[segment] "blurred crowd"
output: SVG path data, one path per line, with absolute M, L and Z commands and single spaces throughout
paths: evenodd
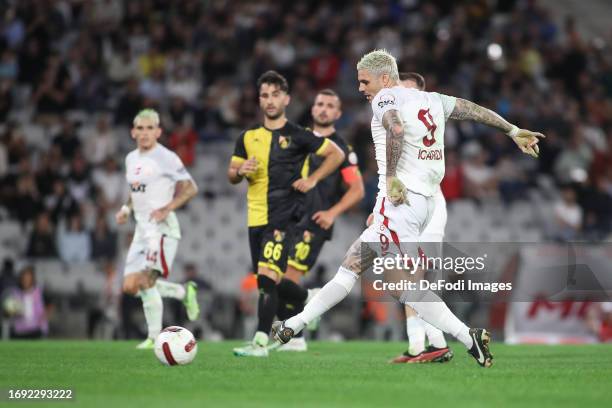
M 536 1 L 512 0 L 460 2 L 412 0 L 384 0 L 349 2 L 303 1 L 99 0 L 3 0 L 0 7 L 0 217 L 18 220 L 29 234 L 25 255 L 31 258 L 56 257 L 66 262 L 97 260 L 114 263 L 119 245 L 111 216 L 127 197 L 121 168 L 124 155 L 131 144 L 128 135 L 131 120 L 141 108 L 152 107 L 162 112 L 163 142 L 176 151 L 187 166 L 194 166 L 208 143 L 233 143 L 240 130 L 259 120 L 255 79 L 267 69 L 276 69 L 289 79 L 292 97 L 288 117 L 306 126 L 315 90 L 333 87 L 343 98 L 343 115 L 337 126 L 359 155 L 367 194 L 361 209 L 366 214 L 373 207 L 377 178 L 369 127 L 372 111 L 357 90 L 355 62 L 372 48 L 387 48 L 398 58 L 400 70 L 420 72 L 427 80 L 427 89 L 470 99 L 491 108 L 519 126 L 546 133 L 539 161 L 521 154 L 505 135 L 468 123 L 450 122 L 445 135 L 447 170 L 442 187 L 448 202 L 463 198 L 505 204 L 528 199 L 530 190 L 548 192 L 554 216 L 547 235 L 558 240 L 588 239 L 598 241 L 609 237 L 612 210 L 612 57 L 609 32 L 598 38 L 582 39 L 571 16 L 560 25 Z M 42 131 L 42 140 L 27 133 L 35 128 Z

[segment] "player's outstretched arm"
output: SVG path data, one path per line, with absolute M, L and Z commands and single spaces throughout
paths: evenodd
M 161 222 L 167 217 L 169 213 L 181 207 L 197 194 L 198 189 L 196 183 L 191 179 L 187 180 L 180 180 L 176 182 L 175 193 L 174 199 L 167 205 L 159 209 L 155 210 L 151 213 L 151 219 L 157 222 Z
M 319 155 L 325 158 L 321 164 L 309 177 L 300 179 L 294 182 L 292 186 L 297 190 L 305 193 L 316 186 L 317 183 L 322 179 L 326 177 L 338 168 L 344 160 L 345 156 L 344 152 L 331 140 L 327 140 L 328 143 L 322 151 L 317 153 Z
M 404 123 L 399 110 L 392 109 L 385 112 L 382 118 L 382 124 L 386 131 L 386 179 L 387 197 L 393 205 L 399 205 L 407 201 L 406 194 L 406 188 L 396 176 L 398 163 L 402 152 L 404 140 Z
M 471 120 L 493 127 L 502 131 L 512 138 L 522 152 L 537 158 L 539 153 L 539 148 L 537 144 L 540 138 L 545 138 L 543 134 L 537 132 L 533 132 L 525 129 L 521 129 L 507 121 L 498 114 L 486 108 L 465 99 L 457 98 L 454 110 L 450 116 L 451 119 L 462 120 Z

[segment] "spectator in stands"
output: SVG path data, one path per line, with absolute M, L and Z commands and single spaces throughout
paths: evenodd
M 19 283 L 17 288 L 12 289 L 9 296 L 19 305 L 12 320 L 11 331 L 11 337 L 19 339 L 39 339 L 47 336 L 48 332 L 48 324 L 47 315 L 52 309 L 46 305 L 42 288 L 36 285 L 35 275 L 33 266 L 27 266 L 20 271 L 19 278 Z
M 117 210 L 126 199 L 126 191 L 124 175 L 120 172 L 116 161 L 112 156 L 108 156 L 104 163 L 104 167 L 99 169 L 94 170 L 92 178 L 97 194 L 97 205 L 108 211 L 111 210 Z
M 51 258 L 57 256 L 55 236 L 53 226 L 50 220 L 49 214 L 46 211 L 38 215 L 29 239 L 26 255 L 31 258 Z
M 63 179 L 58 178 L 53 183 L 52 192 L 44 198 L 44 206 L 46 210 L 50 215 L 51 220 L 56 226 L 60 220 L 71 216 L 79 211 L 79 206 L 77 202 L 67 190 L 65 182 Z
M 39 195 L 34 176 L 30 173 L 26 173 L 18 177 L 15 195 L 13 198 L 11 206 L 11 214 L 23 225 L 24 225 L 31 220 L 35 219 L 37 215 L 42 209 L 42 203 Z
M 504 154 L 499 158 L 495 168 L 495 175 L 499 182 L 499 192 L 502 198 L 505 203 L 510 203 L 516 200 L 525 199 L 526 197 L 525 193 L 527 189 L 527 178 L 520 163 L 513 159 L 512 154 Z
M 117 233 L 110 230 L 104 214 L 104 209 L 99 207 L 94 229 L 91 234 L 92 260 L 105 261 L 109 262 L 115 260 L 117 255 L 118 241 Z
M 309 65 L 310 75 L 315 81 L 315 85 L 316 89 L 334 87 L 340 70 L 340 60 L 337 55 L 332 52 L 329 46 L 322 46 L 320 54 L 311 59 Z
M 456 151 L 452 150 L 447 150 L 445 153 L 445 174 L 441 184 L 441 188 L 446 201 L 449 202 L 463 197 L 463 190 L 464 186 L 463 175 L 463 170 Z
M 571 136 L 568 144 L 565 148 L 559 155 L 555 163 L 554 169 L 556 178 L 559 182 L 566 183 L 574 181 L 572 177 L 572 172 L 579 170 L 586 173 L 588 170 L 593 159 L 593 152 L 591 147 L 585 140 L 581 132 L 577 130 L 577 126 L 576 126 Z
M 71 216 L 66 222 L 60 222 L 58 225 L 57 240 L 59 256 L 62 261 L 66 263 L 72 263 L 85 262 L 91 259 L 92 246 L 90 233 L 84 228 L 81 214 L 77 213 Z
M 36 87 L 32 96 L 32 100 L 35 106 L 40 119 L 44 123 L 53 123 L 57 122 L 62 114 L 73 106 L 73 87 L 70 75 L 65 65 L 62 61 L 62 57 L 57 54 L 53 54 L 47 60 L 47 66 L 39 82 Z
M 53 139 L 52 143 L 60 148 L 61 153 L 64 160 L 68 161 L 72 160 L 76 153 L 81 147 L 81 142 L 77 135 L 74 122 L 64 116 L 62 123 L 62 127 L 59 133 Z
M 80 204 L 84 203 L 87 200 L 92 198 L 93 186 L 90 169 L 86 161 L 80 152 L 72 159 L 70 171 L 67 180 L 67 188 L 72 197 Z
M 464 192 L 466 196 L 476 199 L 478 201 L 491 198 L 496 197 L 498 192 L 498 182 L 494 170 L 486 164 L 487 158 L 487 154 L 478 143 L 472 142 L 466 146 L 464 151 L 465 159 L 463 164 L 464 184 Z
M 182 99 L 184 101 L 188 104 L 193 104 L 200 93 L 200 83 L 195 76 L 189 67 L 183 66 L 176 66 L 174 69 L 166 85 L 166 91 L 169 97 Z
M 580 203 L 584 212 L 584 229 L 587 239 L 597 241 L 604 239 L 610 236 L 612 225 L 612 195 L 608 190 L 608 179 L 603 175 L 595 180 L 591 180 L 581 191 L 580 198 Z
M 108 65 L 107 74 L 112 84 L 119 87 L 125 84 L 131 78 L 136 78 L 139 74 L 139 70 L 138 61 L 132 57 L 128 47 L 125 45 L 120 45 L 117 51 L 111 55 Z
M 5 79 L 0 79 L 0 123 L 5 122 L 7 119 L 9 113 L 13 107 L 12 81 Z
M 24 159 L 30 156 L 25 137 L 21 128 L 16 124 L 12 122 L 7 123 L 5 134 L 3 137 L 4 143 L 7 147 L 7 151 L 9 171 L 13 167 L 17 165 Z
M 60 147 L 55 146 L 45 153 L 39 158 L 38 167 L 36 170 L 36 182 L 38 190 L 43 198 L 43 202 L 53 191 L 55 182 L 62 179 L 62 168 L 63 162 L 59 148 Z
M 177 154 L 186 167 L 191 167 L 194 165 L 196 157 L 196 148 L 198 140 L 198 136 L 190 124 L 188 120 L 185 120 L 177 126 L 170 136 L 169 141 L 169 147 Z
M 139 89 L 139 83 L 137 79 L 132 78 L 127 81 L 125 93 L 121 96 L 117 105 L 114 111 L 114 120 L 116 124 L 131 127 L 133 118 L 136 116 L 139 111 L 143 107 L 144 101 Z
M 107 157 L 115 156 L 118 151 L 118 141 L 114 131 L 110 126 L 110 118 L 105 114 L 100 116 L 96 122 L 96 127 L 92 134 L 85 135 L 84 155 L 89 163 L 95 166 L 101 165 Z
M 576 192 L 572 186 L 567 185 L 561 188 L 561 199 L 555 203 L 553 208 L 554 214 L 554 224 L 552 234 L 553 238 L 563 241 L 571 241 L 577 239 L 581 231 L 583 220 L 583 211 L 577 203 Z

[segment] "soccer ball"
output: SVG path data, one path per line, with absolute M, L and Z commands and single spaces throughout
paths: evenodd
M 176 326 L 169 326 L 163 330 L 156 338 L 154 352 L 161 363 L 165 365 L 185 365 L 191 363 L 194 359 L 197 353 L 197 343 L 192 333 L 188 330 L 182 327 Z
M 6 315 L 10 317 L 22 314 L 23 312 L 23 305 L 21 301 L 17 297 L 9 296 L 4 300 L 3 305 L 3 309 Z

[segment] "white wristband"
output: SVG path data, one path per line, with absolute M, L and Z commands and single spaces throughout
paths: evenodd
M 517 126 L 513 125 L 512 129 L 506 133 L 509 137 L 513 137 L 517 136 L 520 130 Z
M 125 205 L 123 205 L 120 210 L 123 213 L 127 215 L 129 215 L 131 212 L 131 210 L 129 206 Z

